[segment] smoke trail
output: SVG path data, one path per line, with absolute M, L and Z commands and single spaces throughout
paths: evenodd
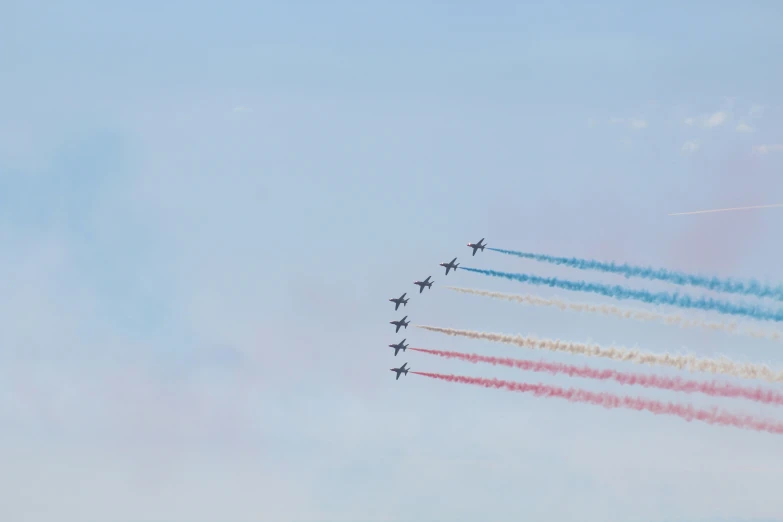
M 662 281 L 679 285 L 688 285 L 721 292 L 738 294 L 748 296 L 767 297 L 783 301 L 783 284 L 776 287 L 753 280 L 748 282 L 689 274 L 682 272 L 623 264 L 619 265 L 612 262 L 604 262 L 587 259 L 560 257 L 487 247 L 490 250 L 527 259 L 575 268 L 583 270 L 593 270 L 624 275 L 626 278 L 633 277 Z
M 783 382 L 783 371 L 774 371 L 766 365 L 736 362 L 724 357 L 718 359 L 700 358 L 690 355 L 645 352 L 640 350 L 614 346 L 604 347 L 600 345 L 547 339 L 540 339 L 531 336 L 511 335 L 463 330 L 423 325 L 414 325 L 419 328 L 448 335 L 511 344 L 526 348 L 537 349 L 618 360 L 653 366 L 664 366 L 687 370 L 691 372 L 704 372 L 734 376 L 743 378 L 764 380 L 772 382 Z
M 683 379 L 679 377 L 671 377 L 619 372 L 611 369 L 599 370 L 584 366 L 580 366 L 557 363 L 540 362 L 509 358 L 504 358 L 457 352 L 416 348 L 411 347 L 409 350 L 475 363 L 485 363 L 516 368 L 524 370 L 554 374 L 566 374 L 571 377 L 580 377 L 601 380 L 613 380 L 624 385 L 637 385 L 687 393 L 700 393 L 712 396 L 747 399 L 758 402 L 783 406 L 783 393 L 758 387 L 754 388 L 733 385 L 716 381 L 704 382 Z
M 697 420 L 710 424 L 728 426 L 783 435 L 783 424 L 756 418 L 746 415 L 738 415 L 713 408 L 709 410 L 698 409 L 691 406 L 653 400 L 638 397 L 622 396 L 604 392 L 599 393 L 575 388 L 562 388 L 554 386 L 463 376 L 411 371 L 411 373 L 439 380 L 468 384 L 532 394 L 539 397 L 552 397 L 564 399 L 570 402 L 598 405 L 608 409 L 623 408 L 650 412 L 657 415 L 671 415 L 680 417 L 687 421 Z
M 526 283 L 561 288 L 566 290 L 590 292 L 609 297 L 620 299 L 632 299 L 659 305 L 672 305 L 690 309 L 698 309 L 708 311 L 716 311 L 723 314 L 738 315 L 760 320 L 783 321 L 783 309 L 773 310 L 756 306 L 736 304 L 704 297 L 697 299 L 677 293 L 672 294 L 664 292 L 654 293 L 644 290 L 636 290 L 616 285 L 612 285 L 564 280 L 556 278 L 548 278 L 532 275 L 510 273 L 466 267 L 459 267 L 464 270 Z
M 534 306 L 550 306 L 555 307 L 563 311 L 568 310 L 582 312 L 600 313 L 606 315 L 611 315 L 626 319 L 633 319 L 641 321 L 660 321 L 668 325 L 673 325 L 685 328 L 701 328 L 714 331 L 719 331 L 778 341 L 783 339 L 783 333 L 775 330 L 739 329 L 737 323 L 713 322 L 671 314 L 664 314 L 656 312 L 638 309 L 623 308 L 610 305 L 596 305 L 585 303 L 577 303 L 556 299 L 549 299 L 533 295 L 518 295 L 474 289 L 451 287 L 445 287 L 456 292 L 507 300 Z

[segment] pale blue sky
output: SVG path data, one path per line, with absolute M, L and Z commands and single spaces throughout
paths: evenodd
M 494 520 L 698 522 L 783 520 L 781 437 L 432 381 L 411 374 L 396 381 L 387 369 L 407 361 L 413 369 L 493 376 L 657 397 L 783 419 L 775 408 L 450 362 L 411 352 L 394 357 L 387 345 L 407 337 L 411 345 L 608 366 L 607 362 L 533 353 L 509 346 L 452 339 L 411 328 L 397 336 L 388 322 L 408 313 L 412 322 L 717 355 L 783 366 L 780 343 L 537 309 L 448 292 L 443 284 L 607 302 L 599 297 L 551 291 L 460 272 L 445 277 L 438 263 L 455 257 L 466 265 L 666 289 L 666 285 L 541 265 L 486 251 L 471 259 L 466 243 L 485 236 L 490 246 L 646 264 L 703 273 L 781 281 L 780 210 L 670 217 L 671 212 L 783 202 L 783 37 L 779 2 L 233 2 L 0 2 L 0 354 L 0 519 L 40 522 L 374 521 L 417 522 Z M 429 274 L 436 284 L 397 314 L 389 301 Z

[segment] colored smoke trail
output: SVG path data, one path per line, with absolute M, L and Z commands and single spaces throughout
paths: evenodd
M 410 373 L 444 381 L 461 383 L 525 393 L 530 393 L 538 397 L 552 397 L 564 399 L 570 402 L 598 405 L 608 409 L 623 408 L 650 412 L 657 415 L 668 415 L 677 416 L 687 421 L 698 420 L 709 424 L 730 426 L 762 432 L 783 434 L 783 424 L 777 422 L 764 420 L 745 415 L 738 415 L 712 408 L 708 410 L 695 408 L 691 406 L 634 397 L 617 395 L 605 392 L 592 392 L 587 390 L 572 388 L 567 389 L 554 386 L 463 376 L 411 371 Z
M 608 273 L 621 274 L 628 278 L 633 277 L 662 281 L 679 285 L 688 285 L 703 288 L 714 291 L 759 297 L 767 297 L 783 301 L 783 285 L 773 286 L 753 280 L 747 282 L 690 274 L 683 272 L 624 264 L 577 258 L 560 257 L 487 247 L 487 249 L 505 254 L 547 263 L 566 266 L 583 270 L 593 270 Z
M 556 299 L 550 299 L 528 294 L 524 295 L 519 295 L 473 289 L 453 287 L 445 287 L 456 292 L 482 296 L 542 307 L 546 306 L 555 307 L 563 311 L 568 310 L 580 312 L 589 312 L 648 322 L 659 321 L 669 325 L 679 326 L 685 328 L 700 328 L 708 330 L 725 332 L 778 341 L 783 339 L 783 333 L 775 330 L 745 329 L 740 329 L 736 323 L 712 322 L 694 318 L 688 318 L 674 314 L 664 314 L 656 312 L 638 309 L 624 308 L 611 305 L 596 305 L 585 303 L 577 303 Z
M 539 362 L 526 360 L 488 356 L 449 351 L 424 349 L 412 347 L 408 349 L 450 359 L 456 359 L 473 363 L 485 363 L 516 368 L 529 371 L 557 374 L 565 374 L 571 377 L 579 377 L 600 380 L 612 380 L 624 385 L 637 385 L 687 393 L 700 393 L 718 397 L 741 398 L 768 404 L 783 405 L 783 393 L 758 387 L 744 387 L 716 381 L 704 382 L 683 379 L 679 377 L 672 377 L 620 372 L 611 369 L 599 370 L 586 366 L 579 366 L 560 363 Z
M 619 361 L 624 361 L 653 366 L 664 366 L 696 372 L 696 371 L 735 376 L 743 378 L 764 380 L 772 382 L 783 382 L 783 371 L 774 371 L 766 365 L 736 362 L 724 357 L 718 359 L 700 358 L 690 355 L 645 352 L 640 350 L 614 346 L 604 347 L 600 345 L 547 339 L 540 339 L 531 336 L 511 335 L 463 330 L 423 325 L 416 325 L 417 328 L 453 336 L 458 336 L 481 340 L 511 344 L 526 348 L 537 349 L 595 357 L 601 357 Z
M 609 297 L 620 299 L 631 299 L 659 305 L 672 305 L 684 308 L 708 311 L 716 311 L 723 314 L 738 315 L 760 320 L 783 321 L 783 309 L 773 310 L 756 306 L 736 304 L 704 297 L 697 299 L 676 293 L 672 294 L 664 292 L 654 293 L 644 290 L 635 290 L 617 285 L 612 285 L 564 280 L 556 278 L 548 278 L 532 275 L 510 273 L 466 267 L 460 267 L 461 270 L 469 271 L 491 276 L 504 278 L 524 283 L 554 287 L 572 291 L 590 292 Z

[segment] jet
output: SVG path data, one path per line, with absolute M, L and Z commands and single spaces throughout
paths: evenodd
M 457 258 L 455 257 L 451 262 L 447 263 L 440 263 L 439 265 L 446 268 L 446 275 L 448 275 L 450 269 L 456 270 L 459 265 L 459 263 L 454 264 Z
M 397 373 L 395 381 L 399 379 L 401 373 L 403 373 L 407 375 L 410 368 L 406 368 L 407 362 L 402 365 L 402 366 L 398 368 L 393 368 L 389 370 L 396 372 Z
M 391 344 L 387 346 L 394 348 L 395 352 L 394 351 L 394 356 L 397 356 L 399 350 L 403 350 L 404 352 L 407 348 L 409 346 L 404 344 L 404 343 L 406 339 L 403 339 L 402 341 L 396 344 Z
M 410 298 L 406 299 L 405 300 L 406 293 L 403 293 L 399 298 L 395 298 L 389 299 L 390 302 L 394 302 L 395 304 L 395 311 L 396 311 L 401 303 L 405 307 Z
M 400 320 L 396 321 L 391 321 L 390 324 L 396 325 L 396 328 L 395 333 L 399 332 L 400 327 L 404 326 L 407 330 L 407 327 L 409 323 L 409 321 L 406 322 L 405 320 L 407 317 L 407 315 Z
M 435 281 L 430 281 L 430 276 L 429 276 L 423 281 L 415 281 L 414 284 L 418 285 L 420 288 L 420 293 L 422 293 L 424 288 L 426 287 L 431 288 L 432 284 Z
M 473 254 L 471 255 L 475 256 L 477 249 L 479 249 L 483 252 L 485 247 L 487 246 L 486 244 L 482 244 L 485 238 L 483 238 L 477 243 L 468 243 L 467 246 L 471 247 L 473 250 Z

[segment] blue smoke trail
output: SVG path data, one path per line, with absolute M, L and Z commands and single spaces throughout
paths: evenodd
M 559 257 L 486 247 L 490 250 L 527 259 L 559 265 L 563 265 L 584 270 L 595 270 L 603 272 L 622 274 L 627 278 L 634 277 L 663 281 L 680 285 L 689 285 L 721 292 L 760 297 L 767 297 L 783 301 L 783 284 L 775 287 L 752 280 L 747 282 L 696 275 L 662 269 L 656 269 L 649 267 L 634 266 L 626 264 L 619 265 L 612 262 L 603 262 L 586 259 Z
M 631 299 L 659 305 L 672 305 L 684 308 L 698 309 L 708 311 L 716 311 L 724 314 L 744 316 L 760 320 L 783 321 L 783 309 L 771 310 L 756 306 L 736 304 L 704 297 L 697 299 L 675 293 L 654 293 L 644 290 L 636 290 L 616 285 L 597 284 L 580 281 L 571 281 L 524 274 L 517 274 L 465 267 L 460 267 L 461 270 L 469 271 L 535 285 L 554 287 L 574 291 L 590 292 L 619 299 Z

